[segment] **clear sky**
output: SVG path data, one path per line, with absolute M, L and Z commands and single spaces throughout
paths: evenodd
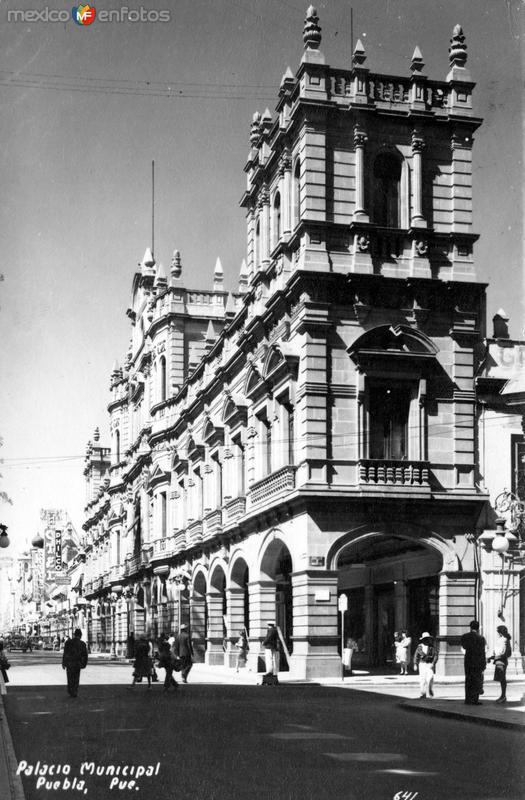
M 171 10 L 169 23 L 112 22 L 80 27 L 71 22 L 8 22 L 7 10 L 45 8 L 71 12 L 72 0 L 0 2 L 0 248 L 4 281 L 0 286 L 2 352 L 0 433 L 4 440 L 1 485 L 15 502 L 0 508 L 0 520 L 9 524 L 14 551 L 37 531 L 40 507 L 64 507 L 80 529 L 84 502 L 83 453 L 96 425 L 106 441 L 110 374 L 115 358 L 122 362 L 131 333 L 125 311 L 129 304 L 132 276 L 151 238 L 151 160 L 156 162 L 156 258 L 168 267 L 174 248 L 181 250 L 186 285 L 209 287 L 217 255 L 223 260 L 226 289 L 236 289 L 238 270 L 245 253 L 245 221 L 238 203 L 246 183 L 243 169 L 249 146 L 249 125 L 254 110 L 274 109 L 281 77 L 288 65 L 296 72 L 303 52 L 302 31 L 307 4 L 294 0 L 188 0 L 121 3 L 131 9 Z M 353 0 L 355 37 L 362 37 L 371 70 L 407 75 L 414 46 L 420 45 L 429 78 L 444 79 L 448 70 L 448 44 L 454 24 L 461 23 L 466 34 L 476 114 L 485 118 L 474 145 L 474 192 L 475 230 L 482 235 L 475 252 L 479 280 L 489 282 L 488 319 L 502 306 L 511 317 L 511 335 L 523 338 L 522 229 L 522 48 L 525 4 L 512 0 Z M 317 6 L 323 33 L 321 48 L 329 65 L 348 68 L 351 59 L 350 2 L 330 0 Z M 108 5 L 94 3 L 97 10 L 122 8 L 115 0 Z

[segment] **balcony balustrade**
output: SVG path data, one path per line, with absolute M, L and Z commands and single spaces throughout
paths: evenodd
M 126 558 L 125 571 L 125 576 L 132 575 L 138 571 L 140 566 L 141 560 L 140 554 Z
M 185 549 L 186 545 L 187 535 L 185 528 L 184 530 L 180 530 L 175 533 L 173 537 L 173 549 L 174 553 L 178 553 Z
M 385 486 L 429 487 L 429 469 L 428 462 L 422 461 L 389 460 L 371 459 L 360 459 L 359 464 L 359 483 L 368 485 Z
M 252 505 L 258 504 L 276 496 L 289 491 L 295 487 L 295 478 L 296 466 L 285 466 L 253 484 L 250 489 L 249 494 Z
M 218 509 L 207 514 L 203 521 L 203 539 L 206 540 L 211 538 L 222 531 L 222 511 Z
M 228 502 L 223 509 L 223 523 L 226 524 L 232 523 L 244 515 L 246 511 L 246 496 L 240 496 Z
M 193 545 L 198 544 L 202 542 L 203 534 L 203 526 L 201 520 L 198 520 L 188 525 L 187 532 L 187 541 L 189 545 Z

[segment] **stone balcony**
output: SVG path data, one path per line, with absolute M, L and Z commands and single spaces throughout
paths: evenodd
M 246 496 L 240 496 L 228 502 L 223 509 L 223 524 L 225 525 L 233 523 L 244 515 L 246 511 Z
M 253 484 L 250 488 L 249 492 L 250 504 L 253 506 L 260 504 L 272 499 L 277 496 L 284 494 L 295 488 L 295 479 L 296 467 L 290 465 L 281 468 Z
M 429 489 L 429 464 L 425 461 L 390 460 L 372 459 L 360 459 L 358 466 L 358 479 L 360 486 L 372 489 L 376 487 L 382 489 L 389 487 L 415 489 Z
M 222 512 L 219 508 L 205 515 L 203 522 L 203 532 L 202 536 L 203 540 L 209 539 L 222 532 L 223 519 L 222 518 Z
M 201 543 L 203 538 L 203 527 L 202 520 L 198 520 L 189 524 L 187 528 L 187 537 L 186 537 L 188 546 L 192 546 Z
M 126 558 L 125 565 L 125 575 L 127 576 L 132 575 L 138 571 L 141 563 L 141 556 L 139 553 L 138 555 L 130 556 Z

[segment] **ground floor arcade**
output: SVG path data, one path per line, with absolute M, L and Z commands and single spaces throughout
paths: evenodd
M 370 523 L 361 518 L 349 529 L 326 524 L 328 520 L 305 514 L 243 537 L 211 553 L 197 548 L 184 560 L 150 564 L 124 585 L 115 585 L 91 601 L 85 611 L 85 630 L 91 649 L 126 655 L 129 632 L 155 640 L 162 632 L 176 631 L 183 621 L 190 626 L 197 660 L 233 666 L 236 658 L 235 643 L 243 629 L 249 638 L 248 666 L 254 670 L 263 669 L 262 641 L 269 621 L 277 623 L 283 635 L 281 666 L 301 678 L 341 674 L 341 648 L 350 637 L 357 643 L 353 664 L 363 668 L 388 668 L 392 666 L 394 631 L 407 629 L 414 650 L 419 637 L 425 630 L 438 637 L 440 645 L 439 674 L 460 674 L 464 666 L 459 641 L 471 618 L 481 618 L 488 642 L 501 620 L 497 617 L 501 576 L 494 554 L 482 556 L 465 534 L 465 521 L 456 516 L 443 525 L 421 525 L 401 519 Z M 505 578 L 509 600 L 506 608 L 508 629 L 513 632 L 516 663 L 521 662 L 519 635 L 519 568 L 507 568 Z M 346 612 L 339 611 L 341 595 L 346 597 Z

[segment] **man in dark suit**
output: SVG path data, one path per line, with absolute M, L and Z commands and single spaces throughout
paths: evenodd
M 181 679 L 183 683 L 187 683 L 187 677 L 192 667 L 194 654 L 192 642 L 186 624 L 181 624 L 179 632 L 174 645 L 174 650 L 181 662 Z
M 82 635 L 81 630 L 77 628 L 74 633 L 73 637 L 67 640 L 64 647 L 62 663 L 63 669 L 66 669 L 67 677 L 68 692 L 71 697 L 76 697 L 78 692 L 80 672 L 87 665 L 88 657 L 86 644 L 81 639 Z
M 479 696 L 483 690 L 483 673 L 486 667 L 486 642 L 484 638 L 479 632 L 479 622 L 475 620 L 470 622 L 470 631 L 461 637 L 461 644 L 464 654 L 465 686 L 465 704 L 472 705 L 480 705 Z

